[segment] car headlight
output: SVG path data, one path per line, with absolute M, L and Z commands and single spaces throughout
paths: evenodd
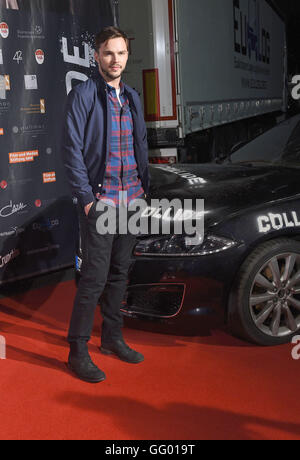
M 134 256 L 157 256 L 164 257 L 168 256 L 185 257 L 212 255 L 232 248 L 238 245 L 238 242 L 232 240 L 224 237 L 211 235 L 207 236 L 201 244 L 190 245 L 191 237 L 180 235 L 172 235 L 174 236 L 152 237 L 141 240 L 136 246 L 134 252 Z

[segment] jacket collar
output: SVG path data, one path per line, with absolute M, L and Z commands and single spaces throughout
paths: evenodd
M 94 78 L 94 81 L 95 79 L 97 85 L 98 91 L 104 92 L 107 91 L 107 85 L 101 74 L 100 74 L 98 70 L 97 73 Z
M 106 82 L 98 70 L 96 77 L 95 75 L 95 80 L 97 85 L 98 91 L 100 91 L 103 93 L 108 91 L 108 86 Z M 130 87 L 128 86 L 123 82 L 122 83 L 122 87 L 124 87 L 120 90 L 124 90 L 125 93 L 132 95 L 132 91 Z

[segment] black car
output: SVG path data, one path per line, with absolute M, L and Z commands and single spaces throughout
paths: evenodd
M 178 321 L 188 316 L 209 322 L 219 316 L 226 322 L 234 335 L 260 345 L 275 345 L 289 342 L 300 330 L 300 116 L 297 115 L 258 137 L 238 150 L 223 164 L 151 166 L 151 199 L 200 198 L 205 200 L 205 239 L 197 246 L 186 245 L 186 235 L 172 235 L 140 236 L 132 258 L 127 295 L 122 310 L 127 315 L 142 318 L 174 319 Z M 77 271 L 80 272 L 80 251 L 77 257 Z

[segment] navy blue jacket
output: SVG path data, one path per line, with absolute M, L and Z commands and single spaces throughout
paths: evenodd
M 103 184 L 106 166 L 109 154 L 111 127 L 111 116 L 108 101 L 107 86 L 100 74 L 98 76 L 78 85 L 69 93 L 66 110 L 62 147 L 63 159 L 69 183 L 73 194 L 78 200 L 81 206 L 84 207 L 95 200 L 95 195 L 101 193 Z M 135 155 L 138 171 L 145 193 L 149 193 L 149 171 L 148 154 L 147 133 L 140 98 L 136 91 L 125 84 L 125 93 L 128 97 L 133 119 L 134 129 L 134 141 Z

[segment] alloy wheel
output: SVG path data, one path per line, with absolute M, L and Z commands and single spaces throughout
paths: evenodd
M 300 258 L 299 254 L 293 253 L 285 253 L 274 257 L 267 262 L 256 274 L 250 293 L 249 305 L 252 318 L 257 328 L 263 333 L 273 337 L 285 337 L 297 332 L 300 328 Z

